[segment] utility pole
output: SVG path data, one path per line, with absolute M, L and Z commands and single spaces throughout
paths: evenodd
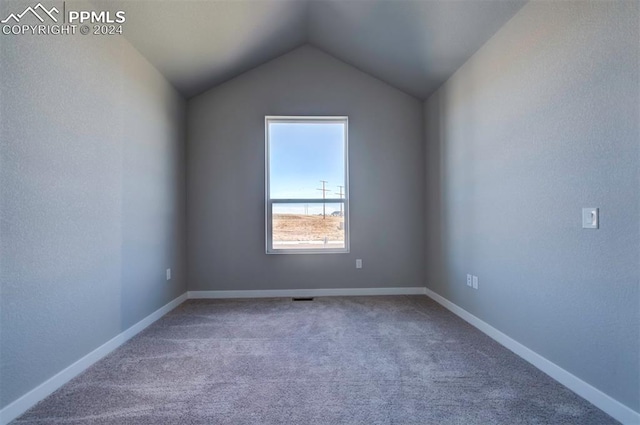
M 339 198 L 342 199 L 343 197 L 343 190 L 344 186 L 336 186 L 339 188 L 339 192 L 335 192 L 339 194 Z M 340 205 L 340 216 L 343 217 L 344 215 L 343 209 L 344 203 L 341 202 Z
M 326 199 L 326 192 L 328 192 L 330 190 L 325 188 L 328 181 L 321 180 L 322 186 L 321 190 L 320 188 L 316 189 L 322 191 L 322 196 L 323 200 Z M 323 203 L 323 219 L 327 218 L 326 217 L 326 209 L 325 211 L 326 205 L 324 201 Z

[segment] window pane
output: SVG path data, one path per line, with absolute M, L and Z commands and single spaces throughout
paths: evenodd
M 345 242 L 344 203 L 306 203 L 304 204 L 272 204 L 272 227 L 273 249 L 345 249 Z
M 321 181 L 325 181 L 324 190 L 325 198 L 340 198 L 339 193 L 345 185 L 345 156 L 344 123 L 322 122 L 313 123 L 307 122 L 294 123 L 288 122 L 270 122 L 269 127 L 270 155 L 270 195 L 271 199 L 323 198 L 323 185 Z

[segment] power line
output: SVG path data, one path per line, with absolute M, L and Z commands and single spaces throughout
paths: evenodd
M 339 188 L 339 192 L 333 192 L 339 194 L 339 198 L 342 199 L 343 197 L 343 190 L 344 186 L 336 186 Z M 340 202 L 340 216 L 342 217 L 344 216 L 344 212 L 343 209 L 344 203 L 342 202 Z
M 325 198 L 326 200 L 326 192 L 330 191 L 328 190 L 330 189 L 326 189 L 326 183 L 328 183 L 328 181 L 321 180 L 320 182 L 322 183 L 322 188 L 315 189 L 322 191 L 323 205 L 323 219 L 327 218 L 326 217 L 326 205 L 324 201 Z

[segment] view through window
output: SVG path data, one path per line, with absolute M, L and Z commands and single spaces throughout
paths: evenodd
M 348 252 L 349 247 L 348 198 L 348 127 L 347 117 L 280 117 L 268 116 L 266 120 L 266 205 L 267 253 L 307 253 Z

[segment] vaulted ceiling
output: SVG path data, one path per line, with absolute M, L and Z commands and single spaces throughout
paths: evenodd
M 125 36 L 185 97 L 189 98 L 306 43 L 310 44 L 418 98 L 426 98 L 458 68 L 524 5 L 526 0 L 219 0 L 196 1 L 187 0 L 118 2 L 118 6 L 127 12 Z

